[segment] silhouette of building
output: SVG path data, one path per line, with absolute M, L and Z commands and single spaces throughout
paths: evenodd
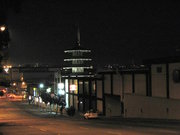
M 70 107 L 71 106 L 75 107 L 75 109 L 79 111 L 84 112 L 90 109 L 96 109 L 96 90 L 95 86 L 94 69 L 92 62 L 91 55 L 91 51 L 92 50 L 81 47 L 80 42 L 80 32 L 78 27 L 77 37 L 77 41 L 75 45 L 72 49 L 68 49 L 64 51 L 65 55 L 64 62 L 63 70 L 61 72 L 62 77 L 62 81 L 64 84 L 65 95 L 66 101 L 66 107 Z
M 80 32 L 78 28 L 77 38 L 77 42 L 73 48 L 65 50 L 64 52 L 65 54 L 64 65 L 63 69 L 64 71 L 64 75 L 70 77 L 94 77 L 93 70 L 92 60 L 91 57 L 91 50 L 89 49 L 84 48 L 80 46 Z

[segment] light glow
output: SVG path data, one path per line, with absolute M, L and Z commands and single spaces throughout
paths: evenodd
M 71 85 L 70 86 L 70 90 L 73 91 L 77 90 L 77 86 L 73 84 Z
M 32 98 L 30 94 L 29 99 L 30 101 Z
M 58 89 L 63 90 L 64 88 L 64 83 L 58 83 Z
M 13 86 L 16 86 L 16 83 L 14 81 Z
M 44 88 L 44 84 L 42 82 L 39 86 L 40 88 Z
M 4 70 L 7 74 L 9 72 L 9 68 L 4 68 Z
M 93 66 L 88 66 L 90 67 L 63 67 L 63 69 L 67 69 L 78 68 L 91 69 L 93 69 Z
M 59 90 L 58 93 L 60 95 L 65 95 L 65 91 L 63 90 Z
M 42 103 L 42 99 L 43 98 L 39 97 L 39 103 Z
M 48 93 L 52 92 L 51 91 L 51 88 L 49 88 L 45 91 Z
M 67 50 L 63 52 L 67 53 L 78 52 L 91 52 L 91 50 Z
M 22 85 L 25 85 L 25 82 L 22 82 Z
M 6 65 L 4 66 L 3 67 L 4 71 L 7 73 L 9 73 L 9 69 L 13 67 L 10 65 Z
M 66 93 L 68 93 L 69 89 L 69 88 L 68 85 L 69 87 L 68 83 L 68 79 L 65 79 L 65 89 Z M 65 95 L 66 101 L 66 108 L 69 107 L 69 101 L 68 103 L 69 95 L 70 94 L 67 94 Z
M 82 61 L 91 61 L 92 59 L 79 58 L 77 59 L 64 59 L 64 61 L 73 61 L 77 60 Z
M 0 29 L 2 32 L 6 30 L 6 27 L 4 26 L 0 26 Z

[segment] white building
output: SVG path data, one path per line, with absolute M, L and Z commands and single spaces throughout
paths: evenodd
M 112 116 L 135 117 L 148 118 L 171 119 L 180 119 L 180 109 L 179 111 L 180 103 L 180 58 L 165 58 L 163 59 L 157 59 L 145 61 L 144 63 L 146 66 L 123 68 L 116 70 L 106 71 L 100 72 L 101 76 L 102 76 L 102 80 L 97 80 L 97 109 L 103 114 L 107 116 Z

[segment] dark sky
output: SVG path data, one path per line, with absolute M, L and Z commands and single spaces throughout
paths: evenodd
M 63 51 L 74 46 L 76 41 L 76 37 L 77 29 L 76 25 L 79 24 L 81 33 L 81 46 L 92 50 L 94 60 L 97 65 L 116 64 L 130 64 L 133 58 L 135 63 L 140 63 L 143 59 L 178 55 L 180 47 L 180 2 L 176 1 L 136 1 L 130 1 L 126 0 L 122 1 L 118 0 L 117 1 L 113 0 L 105 1 L 107 0 L 85 0 L 80 1 L 76 0 L 72 1 L 50 0 L 25 0 L 22 4 L 22 8 L 20 13 L 9 12 L 8 23 L 11 36 L 10 49 L 10 59 L 13 64 L 36 63 L 41 63 L 62 65 L 64 56 Z

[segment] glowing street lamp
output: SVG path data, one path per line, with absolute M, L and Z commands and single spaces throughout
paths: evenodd
M 51 92 L 51 88 L 47 88 L 46 92 L 49 93 Z
M 0 26 L 0 31 L 2 32 L 6 30 L 6 27 L 4 26 Z
M 6 73 L 9 73 L 9 69 L 13 67 L 10 65 L 4 65 L 3 68 Z
M 64 83 L 58 83 L 58 89 L 63 90 L 64 88 Z
M 39 86 L 40 88 L 44 88 L 44 84 L 42 82 Z
M 64 83 L 58 83 L 58 94 L 61 95 L 65 95 L 64 87 Z
M 65 91 L 63 90 L 58 90 L 58 94 L 61 95 L 65 95 Z
M 25 85 L 25 82 L 22 82 L 22 85 Z
M 16 86 L 16 83 L 14 81 L 13 86 Z

